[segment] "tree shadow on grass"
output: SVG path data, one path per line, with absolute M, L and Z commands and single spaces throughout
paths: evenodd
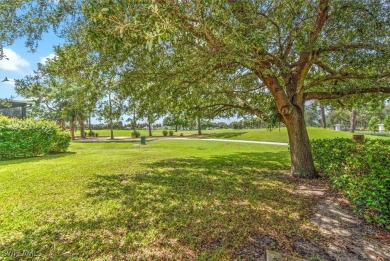
M 30 163 L 42 161 L 47 161 L 54 160 L 76 154 L 76 152 L 63 152 L 65 153 L 52 154 L 48 154 L 43 156 L 29 157 L 25 158 L 21 158 L 6 160 L 0 160 L 0 166 L 4 166 L 16 164 L 26 163 Z
M 245 134 L 248 132 L 222 132 L 220 133 L 213 133 L 208 135 L 209 138 L 216 138 L 227 139 L 237 137 Z
M 223 156 L 213 156 L 209 158 L 173 158 L 147 164 L 142 170 L 105 175 L 97 174 L 95 179 L 89 183 L 85 191 L 88 204 L 102 209 L 87 218 L 71 211 L 63 215 L 60 220 L 49 223 L 40 230 L 27 233 L 23 238 L 9 243 L 4 247 L 20 249 L 27 246 L 46 257 L 55 258 L 76 256 L 80 258 L 149 259 L 230 259 L 235 257 L 238 250 L 252 233 L 261 233 L 272 236 L 284 243 L 290 234 L 305 235 L 302 225 L 309 219 L 309 208 L 311 201 L 308 197 L 293 193 L 297 182 L 287 174 L 288 164 L 288 152 L 276 153 L 239 153 Z

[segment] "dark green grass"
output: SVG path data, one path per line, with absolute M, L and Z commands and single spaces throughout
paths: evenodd
M 39 255 L 42 260 L 84 260 L 173 259 L 232 259 L 252 233 L 267 234 L 285 243 L 293 235 L 315 238 L 315 232 L 309 224 L 310 206 L 316 201 L 294 192 L 296 188 L 302 181 L 297 181 L 288 176 L 289 162 L 289 153 L 286 147 L 197 141 L 182 141 L 151 141 L 145 146 L 139 146 L 130 142 L 114 143 L 72 143 L 69 153 L 58 155 L 0 162 L 0 251 L 28 251 Z M 3 254 L 2 259 L 13 259 Z

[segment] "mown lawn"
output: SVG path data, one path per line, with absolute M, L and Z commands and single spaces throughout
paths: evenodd
M 225 129 L 203 130 L 202 133 L 204 137 L 227 139 L 262 141 L 288 142 L 287 128 L 276 128 L 271 131 L 264 129 Z M 307 128 L 310 139 L 339 138 L 352 138 L 352 133 L 341 131 L 335 131 L 331 129 L 327 129 L 311 127 Z M 114 130 L 114 135 L 118 137 L 121 136 L 129 137 L 132 131 L 130 130 Z M 198 131 L 182 131 L 178 130 L 180 131 L 174 133 L 174 136 L 179 136 L 182 132 L 184 136 L 196 135 Z M 96 130 L 95 132 L 99 133 L 99 136 L 110 136 L 110 130 Z M 380 136 L 376 136 L 365 134 L 366 138 L 377 139 L 379 138 L 384 139 L 390 139 L 390 137 Z M 162 136 L 162 130 L 154 130 L 153 133 L 154 136 Z M 148 136 L 148 130 L 137 130 L 144 136 Z
M 316 231 L 309 221 L 311 207 L 317 200 L 295 192 L 297 186 L 305 182 L 294 179 L 288 175 L 289 163 L 289 152 L 285 146 L 275 146 L 197 141 L 166 140 L 149 142 L 144 146 L 128 142 L 72 143 L 68 153 L 37 158 L 4 161 L 0 162 L 0 249 L 4 259 L 13 259 L 4 255 L 5 251 L 29 251 L 40 256 L 42 260 L 60 260 L 69 259 L 78 260 L 185 259 L 231 259 L 236 257 L 251 235 L 259 233 L 277 239 L 293 255 L 295 250 L 287 248 L 290 238 L 296 236 L 318 240 Z

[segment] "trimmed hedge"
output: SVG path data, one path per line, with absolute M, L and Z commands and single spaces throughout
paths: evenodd
M 61 132 L 54 122 L 42 121 L 38 121 L 30 119 L 24 120 L 0 116 L 0 160 L 9 159 L 38 156 L 47 154 L 48 153 L 57 153 L 66 151 L 69 145 L 70 139 L 69 133 Z
M 368 140 L 363 144 L 357 143 L 349 139 L 343 138 L 312 141 L 313 156 L 318 170 L 325 174 L 333 183 L 334 187 L 340 189 L 354 205 L 356 211 L 363 215 L 368 220 L 380 223 L 390 229 L 390 140 Z

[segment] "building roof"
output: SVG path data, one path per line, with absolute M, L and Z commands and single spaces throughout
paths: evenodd
M 0 109 L 11 108 L 21 107 L 25 107 L 34 103 L 32 101 L 24 100 L 11 100 L 9 101 L 5 101 L 4 104 L 0 103 Z

